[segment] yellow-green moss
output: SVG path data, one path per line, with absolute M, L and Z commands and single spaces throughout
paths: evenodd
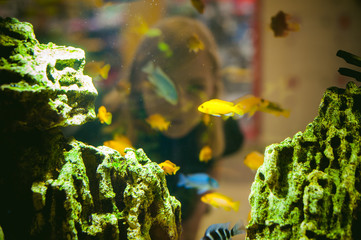
M 304 133 L 298 132 L 293 138 L 289 138 L 278 144 L 272 144 L 266 148 L 264 164 L 259 168 L 254 181 L 249 199 L 252 209 L 251 220 L 248 226 L 247 239 L 356 239 L 361 239 L 361 121 L 361 90 L 351 81 L 345 89 L 331 88 L 326 91 L 320 105 L 319 114 L 307 127 Z

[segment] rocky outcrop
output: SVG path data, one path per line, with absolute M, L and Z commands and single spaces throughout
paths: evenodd
M 293 138 L 289 138 L 278 144 L 272 144 L 266 148 L 264 164 L 259 168 L 254 181 L 249 199 L 252 209 L 250 222 L 248 226 L 247 239 L 357 239 L 361 239 L 361 110 L 361 90 L 353 82 L 349 82 L 346 89 L 330 88 L 326 91 L 319 107 L 319 115 L 306 128 L 304 132 L 298 132 Z
M 178 239 L 181 231 L 181 214 L 179 201 L 169 195 L 164 174 L 158 164 L 152 162 L 141 149 L 135 150 L 129 149 L 124 157 L 114 150 L 104 146 L 94 147 L 73 139 L 64 137 L 60 127 L 82 124 L 95 118 L 94 102 L 97 92 L 92 83 L 91 78 L 83 74 L 85 55 L 83 50 L 70 47 L 57 46 L 52 43 L 40 44 L 36 39 L 31 25 L 11 18 L 0 19 L 0 113 L 1 117 L 0 132 L 0 150 L 1 154 L 0 185 L 1 198 L 0 211 L 0 224 L 6 240 L 13 239 Z

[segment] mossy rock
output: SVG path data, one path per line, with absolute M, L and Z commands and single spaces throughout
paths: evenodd
M 251 220 L 248 226 L 247 239 L 338 239 L 361 239 L 361 91 L 353 82 L 349 82 L 346 89 L 332 87 L 325 92 L 319 108 L 319 115 L 309 124 L 304 132 L 298 132 L 293 138 L 289 138 L 278 144 L 272 144 L 266 148 L 264 163 L 258 170 L 251 191 L 249 199 L 252 208 L 251 213 Z
M 82 49 L 55 45 L 54 43 L 41 44 L 36 40 L 32 25 L 13 18 L 0 18 L 0 107 L 1 123 L 2 131 L 12 131 L 18 129 L 30 129 L 37 128 L 41 130 L 74 125 L 80 125 L 95 118 L 94 102 L 97 92 L 90 77 L 83 74 L 85 62 L 85 53 Z
M 73 139 L 64 137 L 60 127 L 72 125 L 80 125 L 95 118 L 94 102 L 97 92 L 90 77 L 83 75 L 85 60 L 84 51 L 76 48 L 59 46 L 52 44 L 39 44 L 35 37 L 31 24 L 22 22 L 12 18 L 0 19 L 0 147 L 1 158 L 0 179 L 0 190 L 1 194 L 0 215 L 0 238 L 13 239 L 179 239 L 181 232 L 181 207 L 179 201 L 169 194 L 163 170 L 155 163 L 151 161 L 141 149 L 135 150 L 129 149 L 124 157 L 114 150 L 104 146 L 94 147 Z

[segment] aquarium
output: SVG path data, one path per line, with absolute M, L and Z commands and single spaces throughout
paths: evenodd
M 220 0 L 0 0 L 0 146 L 3 164 L 0 174 L 0 187 L 3 198 L 0 210 L 0 239 L 312 239 L 359 239 L 361 234 L 357 228 L 361 218 L 361 157 L 359 139 L 361 55 L 361 4 L 354 0 L 327 2 L 300 1 Z

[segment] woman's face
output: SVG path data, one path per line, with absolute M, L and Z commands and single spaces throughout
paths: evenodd
M 168 137 L 173 138 L 179 138 L 184 136 L 190 132 L 200 121 L 202 115 L 197 109 L 199 105 L 213 96 L 216 90 L 215 82 L 216 82 L 213 69 L 214 65 L 209 56 L 202 52 L 198 52 L 197 56 L 190 61 L 171 68 L 166 73 L 173 82 L 175 84 L 178 95 L 178 103 L 174 106 L 161 97 L 157 95 L 153 88 L 148 86 L 142 88 L 145 109 L 148 116 L 158 113 L 162 115 L 167 120 L 171 122 L 170 126 L 163 134 Z

